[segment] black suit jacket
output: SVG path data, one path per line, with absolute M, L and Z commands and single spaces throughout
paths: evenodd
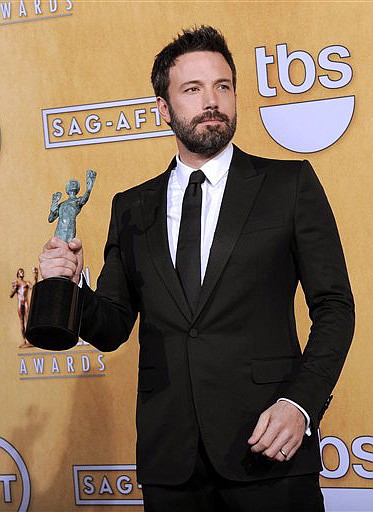
M 137 460 L 138 480 L 143 483 L 177 484 L 186 480 L 193 470 L 199 430 L 213 466 L 220 474 L 231 480 L 244 481 L 314 472 L 321 469 L 317 433 L 317 427 L 342 367 L 352 338 L 354 322 L 354 306 L 341 245 L 333 215 L 322 187 L 308 162 L 271 160 L 248 155 L 235 147 L 207 268 L 197 309 L 192 316 L 172 262 L 167 241 L 166 200 L 168 177 L 176 161 L 161 175 L 114 197 L 104 264 L 95 293 L 86 286 L 81 336 L 101 350 L 114 350 L 127 339 L 139 312 L 140 316 L 139 337 L 140 346 L 137 412 Z M 280 397 L 287 397 L 302 406 L 311 416 L 312 437 L 304 436 L 303 444 L 289 463 L 266 462 L 262 457 L 252 457 L 247 441 L 261 412 Z M 300 280 L 313 322 L 306 348 L 302 354 L 298 340 L 294 312 L 294 294 Z

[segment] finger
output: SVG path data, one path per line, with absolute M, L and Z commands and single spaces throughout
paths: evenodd
M 248 438 L 248 443 L 252 445 L 256 444 L 262 436 L 266 430 L 269 422 L 269 415 L 265 412 L 260 415 L 260 416 L 256 425 L 249 439 Z
M 292 459 L 292 458 L 296 453 L 300 447 L 303 439 L 302 439 L 294 445 L 292 446 L 287 446 L 282 450 L 287 454 L 286 461 L 288 461 Z
M 281 452 L 280 450 L 273 459 L 279 462 L 286 462 L 287 460 L 287 453 L 283 448 Z
M 272 459 L 278 455 L 279 451 L 292 442 L 292 446 L 296 443 L 299 438 L 298 433 L 288 425 L 283 423 L 275 418 L 270 424 L 270 429 L 267 430 L 272 432 L 274 435 L 270 438 L 263 437 L 259 442 L 267 443 L 267 448 L 262 454 Z
M 291 449 L 295 446 L 295 441 L 284 438 L 284 436 L 280 436 L 275 439 L 271 446 L 266 450 L 263 453 L 266 457 L 280 461 L 285 460 L 290 453 Z
M 73 238 L 69 243 L 68 245 L 71 250 L 75 252 L 81 251 L 82 249 L 82 242 L 81 240 L 77 238 Z
M 62 267 L 56 266 L 55 267 L 47 268 L 41 268 L 41 276 L 45 279 L 51 278 L 54 277 L 67 277 L 70 279 L 74 278 L 75 272 L 71 268 L 63 266 Z
M 258 453 L 263 453 L 263 454 L 267 453 L 267 450 L 271 450 L 271 448 L 277 437 L 279 432 L 273 428 L 273 426 L 270 422 L 266 430 L 256 444 L 252 446 L 252 451 Z M 272 454 L 271 452 L 270 457 L 274 456 L 276 453 L 272 448 Z
M 67 277 L 71 279 L 74 275 L 74 271 L 71 269 L 67 267 L 63 266 L 64 267 L 57 267 L 59 266 L 48 269 L 42 269 L 41 273 L 44 279 L 52 277 Z
M 43 251 L 41 254 L 43 254 L 47 257 L 51 258 L 56 257 L 61 257 L 68 256 L 74 258 L 75 258 L 75 252 L 71 249 L 67 243 L 65 243 L 65 245 L 53 247 L 47 248 L 45 245 Z
M 39 262 L 41 266 L 43 263 L 52 264 L 56 260 L 63 260 L 67 263 L 68 261 L 76 266 L 78 262 L 77 256 L 71 251 L 66 251 L 61 248 L 56 248 L 58 249 L 53 249 L 46 251 L 39 255 Z
M 43 278 L 46 278 L 59 276 L 70 277 L 75 274 L 78 263 L 78 258 L 71 250 L 59 247 L 59 248 L 47 250 L 39 256 L 40 269 Z
M 67 268 L 73 271 L 74 273 L 76 270 L 77 265 L 76 263 L 66 259 L 67 258 L 56 258 L 52 260 L 46 260 L 42 262 L 41 267 L 45 270 L 54 268 L 58 267 L 59 268 Z
M 275 460 L 282 462 L 283 461 L 289 461 L 294 455 L 297 451 L 301 445 L 303 440 L 303 436 L 300 438 L 296 438 L 294 437 L 290 439 L 287 443 L 284 443 L 275 456 Z
M 43 260 L 47 260 L 50 259 L 50 260 L 58 258 L 63 258 L 70 261 L 76 262 L 77 260 L 77 256 L 74 252 L 69 249 L 67 250 L 64 248 L 58 247 L 60 248 L 51 249 L 43 252 L 40 256 L 41 256 Z
M 257 423 L 251 436 L 248 440 L 248 444 L 255 445 L 263 435 L 268 427 L 269 419 L 270 418 L 269 414 L 265 411 L 265 412 L 261 414 Z
M 68 245 L 66 242 L 59 238 L 55 236 L 54 236 L 44 245 L 43 250 L 47 250 L 52 249 L 59 247 L 68 247 Z

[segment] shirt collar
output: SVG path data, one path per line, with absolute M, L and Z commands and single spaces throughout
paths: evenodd
M 207 179 L 212 186 L 216 186 L 218 183 L 228 171 L 233 155 L 233 145 L 231 142 L 223 151 L 213 158 L 209 160 L 199 168 L 204 172 Z M 184 192 L 189 182 L 190 174 L 197 169 L 195 169 L 181 162 L 178 153 L 176 156 L 176 166 L 175 170 L 177 181 Z

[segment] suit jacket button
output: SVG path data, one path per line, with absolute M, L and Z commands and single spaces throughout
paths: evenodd
M 198 333 L 199 334 L 197 329 L 193 328 L 191 330 L 190 328 L 189 335 L 190 337 L 194 338 L 198 337 Z

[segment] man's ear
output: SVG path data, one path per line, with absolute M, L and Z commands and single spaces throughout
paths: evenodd
M 171 120 L 169 109 L 168 105 L 165 99 L 159 96 L 156 99 L 157 107 L 162 118 L 167 124 L 169 124 Z

